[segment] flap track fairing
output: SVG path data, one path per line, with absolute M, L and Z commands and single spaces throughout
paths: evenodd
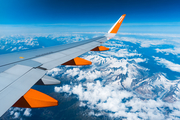
M 106 51 L 110 49 L 108 48 L 103 46 L 99 46 L 95 48 L 90 51 Z
M 30 108 L 38 108 L 47 107 L 56 106 L 58 105 L 58 101 L 55 99 L 43 93 L 33 89 L 30 89 L 27 93 L 18 100 L 13 106 L 14 107 Z
M 38 81 L 35 85 L 56 85 L 61 83 L 62 82 L 56 79 L 51 77 L 50 77 L 46 75 Z
M 90 61 L 86 60 L 82 58 L 77 57 L 61 65 L 70 65 L 79 66 L 90 65 L 93 63 Z

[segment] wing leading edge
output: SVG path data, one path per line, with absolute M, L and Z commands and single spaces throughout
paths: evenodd
M 80 58 L 75 58 L 78 56 L 87 52 L 91 50 L 94 51 L 102 51 L 107 50 L 109 49 L 102 46 L 100 46 L 100 45 L 115 36 L 124 19 L 126 15 L 124 13 L 118 20 L 108 32 L 107 34 L 101 37 L 99 37 L 83 41 L 67 44 L 62 46 L 62 45 L 44 48 L 20 52 L 1 55 L 0 56 L 0 107 L 1 105 L 0 112 L 0 116 L 2 116 L 11 106 L 19 104 L 18 105 L 22 107 L 24 103 L 25 104 L 31 108 L 31 105 L 37 104 L 35 102 L 31 102 L 33 98 L 28 98 L 27 95 L 31 96 L 33 90 L 30 88 L 34 85 L 37 84 L 45 85 L 46 82 L 50 85 L 56 83 L 61 83 L 59 82 L 58 82 L 52 78 L 45 76 L 47 70 L 51 69 L 59 65 L 80 65 L 91 64 L 91 62 L 85 61 L 84 61 Z M 25 101 L 25 103 L 21 101 L 26 97 L 30 102 Z M 43 102 L 42 101 L 41 107 L 47 107 L 48 102 L 45 106 Z M 54 104 L 52 105 L 48 105 L 50 106 L 54 106 Z M 73 63 L 74 64 L 70 64 L 68 63 Z M 47 98 L 47 96 L 44 97 Z

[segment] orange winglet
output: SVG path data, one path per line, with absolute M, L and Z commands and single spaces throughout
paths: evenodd
M 124 15 L 122 15 L 119 19 L 108 32 L 109 33 L 115 33 L 115 35 L 118 31 L 126 15 L 125 13 Z
M 106 51 L 110 49 L 108 48 L 103 46 L 99 46 L 95 48 L 90 51 Z
M 13 106 L 14 107 L 30 108 L 38 108 L 47 107 L 56 106 L 58 105 L 58 101 L 55 99 L 43 93 L 33 89 L 30 89 L 27 93 L 18 100 Z
M 82 58 L 77 57 L 61 65 L 73 65 L 77 66 L 90 65 L 93 63 L 89 61 Z

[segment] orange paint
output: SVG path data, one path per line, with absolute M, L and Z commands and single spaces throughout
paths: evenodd
M 74 57 L 75 64 L 78 65 L 91 65 L 93 63 L 90 61 L 86 60 L 82 58 L 76 57 L 75 59 Z
M 103 46 L 99 46 L 95 48 L 90 51 L 106 51 L 110 49 L 108 48 Z
M 13 107 L 17 107 L 30 108 L 38 108 L 47 107 L 56 106 L 58 105 L 58 101 L 55 99 L 43 93 L 33 89 L 30 89 L 27 93 L 18 100 L 13 106 Z
M 73 65 L 77 66 L 90 65 L 93 63 L 89 61 L 82 58 L 77 57 L 61 65 Z
M 114 27 L 111 31 L 110 33 L 117 33 L 126 15 L 125 13 L 124 15 L 122 15 L 120 19 L 118 21 Z
M 20 59 L 24 59 L 24 57 L 19 57 Z

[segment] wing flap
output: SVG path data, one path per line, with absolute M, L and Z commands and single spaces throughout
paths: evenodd
M 8 69 L 5 71 L 1 73 L 0 74 L 0 82 L 1 80 L 0 88 L 0 92 L 7 87 L 9 86 L 7 85 L 9 85 L 15 81 L 17 80 L 15 79 L 17 79 L 21 76 L 27 72 L 31 69 L 33 68 L 31 67 L 30 67 L 22 65 L 17 65 L 13 66 L 14 67 Z
M 24 74 L 32 68 L 32 67 L 21 65 L 15 65 L 15 66 L 5 71 L 5 73 L 8 73 L 13 75 L 20 76 L 23 74 Z

